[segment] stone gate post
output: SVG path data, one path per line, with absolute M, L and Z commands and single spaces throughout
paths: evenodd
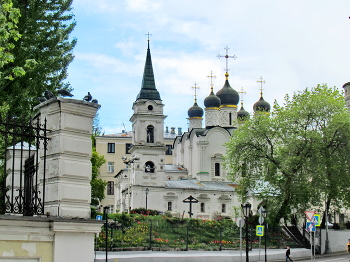
M 57 217 L 74 218 L 90 218 L 91 186 L 90 188 L 91 172 L 91 163 L 90 161 L 92 149 L 91 137 L 92 129 L 92 121 L 100 105 L 93 103 L 79 100 L 57 97 L 40 104 L 36 109 L 39 109 L 41 122 L 47 119 L 47 129 L 52 130 L 48 135 L 51 139 L 48 145 L 48 149 L 46 155 L 46 177 L 45 200 L 45 212 L 49 212 L 51 216 Z

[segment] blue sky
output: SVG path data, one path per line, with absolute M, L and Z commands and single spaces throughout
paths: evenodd
M 206 0 L 73 0 L 73 11 L 77 25 L 71 35 L 79 40 L 74 50 L 75 58 L 69 68 L 68 80 L 74 89 L 74 98 L 79 99 L 84 97 L 88 91 L 102 104 L 99 111 L 100 125 L 106 134 L 120 132 L 125 129 L 131 132 L 132 126 L 129 120 L 133 112 L 132 107 L 141 86 L 147 47 L 147 33 L 152 34 L 150 43 L 156 86 L 165 105 L 164 114 L 168 116 L 165 121 L 165 126 L 187 129 L 187 111 L 194 103 L 194 83 L 201 88 L 197 90 L 198 105 L 204 108 L 203 101 L 210 92 L 210 72 L 217 76 L 214 83 L 214 93 L 223 87 L 224 81 L 225 58 L 218 59 L 217 54 L 225 55 L 225 46 L 229 47 L 229 55 L 237 55 L 237 60 L 229 59 L 230 76 L 229 80 L 232 87 L 238 91 L 243 87 L 245 92 L 244 99 L 244 107 L 248 112 L 252 112 L 252 106 L 259 98 L 260 84 L 256 82 L 262 76 L 266 82 L 263 86 L 264 99 L 272 105 L 275 98 L 281 104 L 285 95 L 324 83 L 341 88 L 344 83 L 350 80 L 350 0 L 300 0 L 292 1 L 270 0 L 221 0 L 217 2 Z

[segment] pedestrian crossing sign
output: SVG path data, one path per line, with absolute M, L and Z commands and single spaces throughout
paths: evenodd
M 313 221 L 318 228 L 321 224 L 321 215 L 319 214 L 314 214 L 313 220 L 312 223 Z
M 314 214 L 314 217 L 313 215 L 312 220 L 309 220 L 308 218 L 307 222 L 311 222 L 315 224 L 316 227 L 319 227 L 321 224 L 321 215 L 319 214 Z
M 256 235 L 259 236 L 264 236 L 264 226 L 258 225 L 256 227 Z

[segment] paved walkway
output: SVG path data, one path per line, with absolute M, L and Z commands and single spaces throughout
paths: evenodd
M 245 252 L 229 250 L 223 251 L 132 251 L 108 252 L 108 262 L 116 261 L 121 262 L 193 262 L 212 262 L 210 261 L 219 262 L 245 262 Z M 267 261 L 285 261 L 285 249 L 267 249 Z M 293 260 L 301 260 L 304 258 L 311 257 L 311 249 L 293 248 L 291 252 Z M 260 259 L 259 256 L 259 249 L 254 249 L 249 252 L 249 262 L 265 261 L 265 256 L 264 249 L 260 249 Z M 96 258 L 94 262 L 105 261 L 106 256 L 105 252 L 98 251 L 100 252 L 96 252 Z

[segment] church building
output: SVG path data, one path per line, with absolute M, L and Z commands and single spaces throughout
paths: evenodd
M 163 105 L 160 92 L 156 88 L 150 49 L 148 40 L 148 47 L 141 89 L 133 105 L 133 114 L 130 119 L 132 123 L 132 145 L 129 151 L 131 157 L 122 157 L 127 168 L 122 169 L 116 176 L 116 203 L 119 203 L 116 209 L 126 212 L 136 208 L 144 208 L 153 209 L 179 216 L 206 219 L 214 219 L 220 217 L 231 217 L 233 213 L 233 207 L 240 207 L 240 202 L 235 191 L 237 185 L 228 179 L 228 172 L 223 165 L 223 157 L 226 151 L 225 145 L 230 139 L 239 124 L 249 118 L 249 113 L 244 110 L 242 102 L 240 110 L 237 110 L 240 99 L 239 93 L 230 86 L 228 70 L 226 66 L 225 82 L 222 88 L 215 94 L 212 86 L 209 94 L 204 101 L 204 111 L 197 103 L 196 94 L 193 106 L 189 108 L 188 113 L 189 126 L 188 130 L 175 137 L 173 144 L 173 164 L 165 163 L 167 148 L 164 142 L 164 121 L 166 117 L 163 113 Z M 261 93 L 260 100 L 254 104 L 254 113 L 268 113 L 271 107 L 263 98 Z M 257 204 L 252 201 L 252 208 L 256 210 Z

